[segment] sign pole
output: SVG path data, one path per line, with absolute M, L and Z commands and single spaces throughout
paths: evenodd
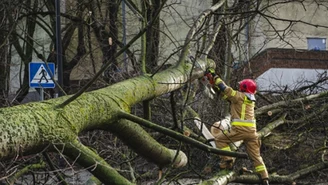
M 40 91 L 40 101 L 43 101 L 44 99 L 44 90 L 41 86 Z
M 56 0 L 56 14 L 55 12 L 56 16 L 56 54 L 58 74 L 58 83 L 60 87 L 63 87 L 63 73 L 62 56 L 62 51 L 61 34 L 61 28 L 60 5 L 60 1 L 62 0 Z M 63 94 L 64 93 L 60 91 L 62 90 L 58 90 L 58 96 L 62 96 Z

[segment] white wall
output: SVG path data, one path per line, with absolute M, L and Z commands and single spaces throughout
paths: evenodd
M 316 69 L 300 69 L 280 68 L 271 68 L 256 79 L 256 81 L 258 85 L 258 91 L 282 91 L 287 87 L 286 91 L 290 91 L 296 89 L 305 85 L 309 85 L 312 84 L 317 81 L 320 74 L 326 73 L 327 75 L 328 70 Z M 328 85 L 324 83 L 323 88 L 324 89 L 319 89 L 320 91 L 327 90 L 328 90 Z
M 184 1 L 180 0 L 179 2 L 172 7 L 161 13 L 161 19 L 165 22 L 161 26 L 161 31 L 165 31 L 161 36 L 161 41 L 162 53 L 165 59 L 172 53 L 178 50 L 185 41 L 187 34 L 194 23 L 198 18 L 201 13 L 205 10 L 211 7 L 213 1 L 209 0 L 203 1 L 196 0 L 192 0 Z M 171 0 L 167 2 L 170 3 L 177 2 L 176 0 Z M 178 59 L 175 56 L 175 61 L 173 60 L 170 62 L 174 62 Z M 167 37 L 171 37 L 170 39 Z M 179 55 L 174 55 L 177 56 Z

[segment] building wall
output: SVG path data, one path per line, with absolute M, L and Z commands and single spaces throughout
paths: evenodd
M 305 69 L 328 69 L 328 51 L 314 51 L 304 50 L 284 49 L 280 49 L 272 48 L 266 50 L 262 52 L 258 55 L 251 59 L 251 66 L 254 78 L 258 77 L 267 70 L 271 68 L 287 68 L 292 69 L 290 68 Z
M 178 51 L 185 42 L 186 37 L 191 27 L 198 18 L 201 13 L 212 5 L 212 1 L 206 0 L 207 1 L 191 0 L 186 1 L 176 1 L 180 3 L 173 3 L 175 1 L 167 1 L 171 2 L 173 6 L 168 6 L 165 10 L 161 12 L 161 16 L 160 51 L 161 58 L 159 60 L 159 65 L 167 59 L 173 52 Z M 169 62 L 174 64 L 178 59 L 178 53 L 173 56 Z
M 284 48 L 307 49 L 307 37 L 314 37 L 327 38 L 328 34 L 328 29 L 318 25 L 327 25 L 328 9 L 323 5 L 328 6 L 328 1 L 319 1 L 322 5 L 318 6 L 313 0 L 307 0 L 303 3 L 297 2 L 279 4 L 270 8 L 264 13 L 269 16 L 275 17 L 278 19 L 266 18 L 259 16 L 251 23 L 250 36 L 250 55 L 252 56 L 268 48 Z M 273 4 L 279 1 L 276 0 L 270 0 L 269 3 Z M 266 3 L 262 3 L 262 7 L 267 5 Z M 288 20 L 293 20 L 296 21 L 292 23 Z M 273 29 L 271 25 L 275 26 L 275 30 Z M 275 32 L 278 31 L 279 35 Z
M 266 12 L 262 12 L 268 16 L 265 18 L 260 15 L 254 18 L 242 33 L 240 37 L 245 43 L 243 48 L 233 50 L 235 59 L 239 63 L 244 64 L 250 61 L 252 75 L 248 74 L 249 70 L 244 68 L 244 72 L 243 77 L 255 78 L 259 85 L 260 90 L 275 90 L 287 87 L 291 89 L 301 85 L 306 85 L 307 83 L 316 81 L 321 74 L 327 73 L 328 63 L 328 55 L 327 51 L 308 51 L 308 38 L 319 38 L 328 39 L 327 16 L 328 18 L 328 1 L 320 1 L 306 0 L 302 2 L 294 2 L 278 4 L 278 0 L 261 1 L 260 8 L 277 3 L 275 6 L 271 6 Z M 327 47 L 326 39 L 321 42 Z M 316 2 L 321 3 L 320 7 Z M 269 17 L 269 16 L 277 18 L 275 19 Z

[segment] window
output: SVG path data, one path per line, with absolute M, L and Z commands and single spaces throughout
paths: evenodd
M 307 38 L 308 50 L 326 50 L 326 38 Z

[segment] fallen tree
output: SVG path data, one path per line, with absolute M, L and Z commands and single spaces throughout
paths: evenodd
M 147 122 L 129 114 L 131 106 L 139 102 L 151 99 L 179 88 L 192 79 L 196 79 L 202 76 L 203 72 L 201 69 L 193 72 L 193 76 L 188 78 L 192 65 L 187 63 L 183 69 L 178 67 L 166 70 L 151 77 L 147 75 L 124 81 L 105 88 L 82 94 L 75 100 L 62 108 L 56 108 L 62 103 L 70 97 L 68 96 L 62 97 L 41 102 L 27 104 L 1 109 L 0 123 L 2 130 L 0 148 L 1 149 L 0 158 L 5 159 L 41 152 L 47 149 L 47 151 L 63 151 L 63 154 L 70 156 L 72 160 L 76 160 L 82 166 L 86 167 L 95 166 L 92 172 L 98 179 L 107 184 L 120 184 L 123 182 L 128 184 L 128 180 L 122 177 L 103 160 L 93 152 L 78 141 L 78 135 L 83 131 L 95 129 L 101 129 L 113 132 L 137 153 L 152 162 L 156 164 L 161 168 L 170 165 L 177 167 L 181 167 L 187 164 L 187 158 L 183 152 L 168 149 L 157 142 L 141 127 L 136 122 L 145 126 Z M 172 137 L 213 153 L 229 155 L 237 157 L 247 157 L 242 153 L 237 153 L 218 150 L 208 146 L 202 143 L 160 126 L 148 125 L 150 127 L 171 136 Z M 204 60 L 202 65 L 206 65 Z

